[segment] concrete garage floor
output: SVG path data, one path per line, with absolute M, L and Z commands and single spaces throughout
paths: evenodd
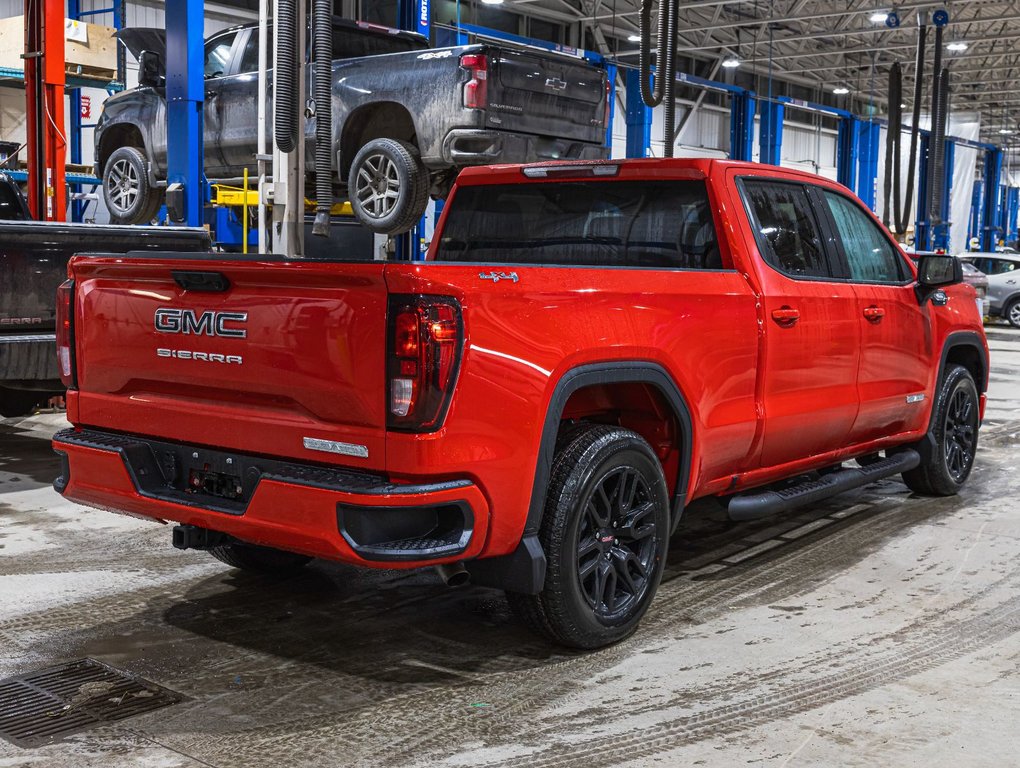
M 989 330 L 994 364 L 989 406 L 975 472 L 961 497 L 939 500 L 912 498 L 900 482 L 886 481 L 783 519 L 733 526 L 709 503 L 691 510 L 673 542 L 666 581 L 636 638 L 588 656 L 564 652 L 531 636 L 513 621 L 500 594 L 479 588 L 448 590 L 430 573 L 366 572 L 321 563 L 286 581 L 274 581 L 235 572 L 202 553 L 174 551 L 168 528 L 66 504 L 48 487 L 58 468 L 46 440 L 62 419 L 48 414 L 0 425 L 0 679 L 89 656 L 182 693 L 182 703 L 29 750 L 0 741 L 0 766 L 230 766 L 381 765 L 517 766 L 678 765 L 1007 766 L 1020 762 L 1020 509 L 1020 332 L 997 325 Z

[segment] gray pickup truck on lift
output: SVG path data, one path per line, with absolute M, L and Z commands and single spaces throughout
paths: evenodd
M 332 160 L 337 192 L 349 195 L 356 217 L 376 232 L 389 235 L 408 230 L 422 216 L 429 196 L 444 197 L 460 168 L 473 165 L 525 162 L 547 159 L 594 159 L 608 157 L 605 141 L 609 109 L 606 71 L 581 59 L 559 54 L 484 44 L 430 50 L 424 36 L 337 18 L 333 19 Z M 132 28 L 117 34 L 141 63 L 139 87 L 109 97 L 95 131 L 97 176 L 103 178 L 105 200 L 114 220 L 125 223 L 149 222 L 160 206 L 166 177 L 165 30 Z M 215 34 L 205 42 L 204 146 L 206 175 L 211 179 L 238 178 L 245 168 L 255 172 L 257 80 L 257 26 L 245 25 Z M 306 121 L 306 154 L 311 172 L 315 131 L 313 119 Z

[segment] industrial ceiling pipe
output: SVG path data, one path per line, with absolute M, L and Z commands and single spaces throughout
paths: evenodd
M 297 57 L 298 17 L 297 8 L 299 0 L 279 0 L 278 17 L 275 21 L 275 31 L 277 38 L 277 52 L 274 64 L 274 136 L 278 149 L 284 153 L 294 152 L 297 144 L 297 128 L 299 120 L 298 89 L 297 76 L 298 62 Z
M 314 70 L 314 108 L 316 123 L 316 142 L 314 159 L 316 179 L 316 212 L 312 229 L 313 235 L 328 237 L 330 230 L 330 214 L 332 206 L 332 137 L 333 123 L 332 116 L 333 0 L 313 0 L 312 31 Z
M 918 16 L 919 27 L 914 74 L 914 94 L 912 108 L 911 134 L 905 197 L 901 202 L 898 183 L 894 188 L 896 234 L 902 235 L 906 233 L 912 206 L 918 146 L 920 115 L 922 94 L 925 50 L 927 29 L 927 19 L 925 11 L 919 11 Z
M 642 0 L 640 15 L 640 44 L 639 49 L 640 89 L 643 102 L 650 108 L 664 104 L 664 126 L 663 130 L 664 148 L 664 157 L 674 157 L 675 92 L 675 54 L 679 0 L 662 0 L 659 7 L 658 30 L 656 45 L 656 65 L 658 70 L 653 77 L 651 70 L 650 52 L 651 0 Z

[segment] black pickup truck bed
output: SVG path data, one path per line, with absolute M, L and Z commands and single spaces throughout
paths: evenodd
M 209 234 L 203 229 L 165 227 L 112 226 L 28 221 L 0 221 L 0 416 L 22 415 L 49 396 L 63 391 L 56 364 L 55 337 L 55 305 L 57 288 L 66 278 L 68 260 L 73 254 L 96 251 L 112 252 L 176 250 L 195 251 L 209 250 Z

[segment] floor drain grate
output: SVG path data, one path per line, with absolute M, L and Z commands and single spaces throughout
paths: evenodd
M 183 697 L 171 691 L 91 659 L 84 659 L 0 681 L 0 737 L 20 747 L 34 747 L 91 727 L 135 716 L 179 702 Z

